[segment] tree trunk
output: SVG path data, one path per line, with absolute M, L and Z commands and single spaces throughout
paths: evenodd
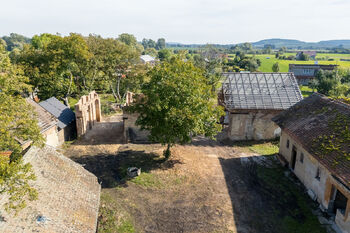
M 171 155 L 171 150 L 170 152 L 171 145 L 169 144 L 167 144 L 167 148 L 168 149 L 164 150 L 163 154 L 166 160 L 168 160 Z
M 70 107 L 68 97 L 67 95 L 64 99 L 65 105 L 69 107 Z
M 117 92 L 118 100 L 121 101 L 120 90 L 120 85 L 121 77 L 118 77 L 117 84 L 117 90 L 116 88 Z

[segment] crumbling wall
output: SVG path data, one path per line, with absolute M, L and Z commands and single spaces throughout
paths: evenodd
M 82 96 L 78 102 L 75 106 L 76 125 L 77 129 L 77 133 L 78 137 L 79 137 L 85 134 L 88 130 L 92 129 L 93 125 L 97 122 L 101 122 L 102 121 L 101 110 L 101 104 L 100 99 L 98 95 L 95 91 L 91 91 L 88 95 Z
M 278 113 L 277 111 L 268 112 L 260 111 L 251 111 L 243 112 L 237 111 L 239 112 L 229 113 L 229 117 L 228 138 L 235 141 L 244 140 L 260 140 L 273 139 L 279 136 L 280 132 L 280 128 L 270 119 Z
M 136 125 L 136 121 L 138 117 L 138 114 L 134 113 L 133 114 L 129 113 L 125 110 L 123 113 L 123 120 L 124 134 L 125 142 L 128 143 L 129 141 L 135 143 L 144 143 L 149 142 L 148 138 L 149 132 L 144 130 L 141 130 L 139 126 Z

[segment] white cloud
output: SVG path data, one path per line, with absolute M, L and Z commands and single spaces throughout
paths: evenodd
M 92 33 L 115 37 L 119 34 L 124 32 L 133 33 L 140 41 L 143 37 L 156 39 L 163 36 L 168 41 L 191 43 L 233 43 L 247 41 L 254 41 L 269 38 L 289 38 L 310 41 L 315 41 L 331 39 L 350 39 L 350 16 L 349 12 L 350 6 L 350 0 L 291 0 L 287 1 L 273 0 L 181 0 L 174 1 L 164 0 L 122 0 L 37 0 L 13 0 L 1 3 L 0 14 L 0 35 L 15 32 L 29 36 L 44 32 L 68 34 L 70 32 L 78 32 L 85 35 Z

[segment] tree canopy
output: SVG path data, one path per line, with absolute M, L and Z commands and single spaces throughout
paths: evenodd
M 167 154 L 170 153 L 170 146 L 177 143 L 186 143 L 191 141 L 192 137 L 199 135 L 204 135 L 210 137 L 215 136 L 222 126 L 216 123 L 223 114 L 223 110 L 220 106 L 216 106 L 216 100 L 214 95 L 211 91 L 212 86 L 207 84 L 207 80 L 202 70 L 196 67 L 190 62 L 186 62 L 179 58 L 175 57 L 168 61 L 164 62 L 150 70 L 147 74 L 149 81 L 142 86 L 141 90 L 144 96 L 130 109 L 134 112 L 138 112 L 139 116 L 136 123 L 144 130 L 148 130 L 152 141 L 168 145 Z
M 8 151 L 13 152 L 9 158 L 0 154 L 0 194 L 7 194 L 10 200 L 5 204 L 6 210 L 19 210 L 25 207 L 27 199 L 32 200 L 36 198 L 37 192 L 29 185 L 29 181 L 36 179 L 30 164 L 24 164 L 21 155 L 22 149 L 19 142 L 32 141 L 35 145 L 40 145 L 43 141 L 33 109 L 32 109 L 21 95 L 29 91 L 31 87 L 24 82 L 29 80 L 23 75 L 23 71 L 11 63 L 7 53 L 0 45 L 0 135 L 0 152 Z

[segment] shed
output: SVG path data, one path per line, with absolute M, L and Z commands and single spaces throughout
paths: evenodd
M 46 143 L 47 144 L 54 147 L 58 146 L 60 143 L 58 137 L 58 128 L 57 123 L 58 125 L 58 120 L 49 112 L 33 100 L 29 98 L 26 98 L 26 102 L 33 107 L 37 117 L 38 125 L 40 129 L 40 133 L 45 137 Z M 22 148 L 27 148 L 31 143 L 30 141 L 26 141 L 24 142 L 20 141 Z
M 272 139 L 279 136 L 280 130 L 278 126 L 270 119 L 280 112 L 292 106 L 301 100 L 302 96 L 296 80 L 292 73 L 263 73 L 259 72 L 249 73 L 236 73 L 230 72 L 222 74 L 227 79 L 223 82 L 221 91 L 219 95 L 219 101 L 229 113 L 228 118 L 229 125 L 227 131 L 228 138 L 232 140 L 259 140 Z
M 54 97 L 52 97 L 48 99 L 39 103 L 39 105 L 52 114 L 58 121 L 58 130 L 59 138 L 60 142 L 66 141 L 70 141 L 76 138 L 76 130 L 75 115 L 73 111 L 67 106 L 62 103 L 57 99 Z

